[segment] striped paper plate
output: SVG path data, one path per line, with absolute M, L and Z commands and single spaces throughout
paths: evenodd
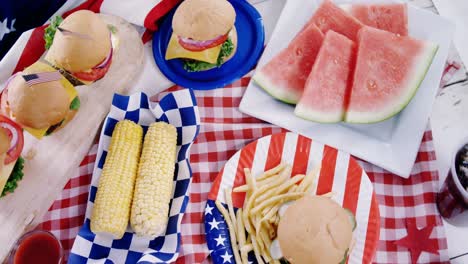
M 216 207 L 214 201 L 218 200 L 225 204 L 224 188 L 233 188 L 245 184 L 243 168 L 251 168 L 252 175 L 257 175 L 277 165 L 282 161 L 293 166 L 293 175 L 307 173 L 314 167 L 321 164 L 321 172 L 316 181 L 316 189 L 312 191 L 317 194 L 323 194 L 333 192 L 333 199 L 344 207 L 353 212 L 356 217 L 357 227 L 353 234 L 355 242 L 349 257 L 348 263 L 370 263 L 375 252 L 380 230 L 380 220 L 378 206 L 372 184 L 367 175 L 354 158 L 348 154 L 300 135 L 289 132 L 267 136 L 251 143 L 236 153 L 225 165 L 216 179 L 210 192 L 205 210 L 205 226 L 207 242 L 214 264 L 235 263 L 231 246 L 228 229 L 225 220 Z M 232 199 L 235 209 L 243 206 L 246 193 L 233 193 Z M 252 253 L 248 259 L 253 263 L 257 263 Z

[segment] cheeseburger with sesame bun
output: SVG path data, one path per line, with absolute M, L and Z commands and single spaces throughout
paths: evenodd
M 166 60 L 174 59 L 178 58 L 183 60 L 185 70 L 192 72 L 203 71 L 220 66 L 234 56 L 237 46 L 237 33 L 234 25 L 236 14 L 232 5 L 227 0 L 184 0 L 177 9 L 173 17 L 172 23 L 173 33 L 170 39 L 165 56 Z

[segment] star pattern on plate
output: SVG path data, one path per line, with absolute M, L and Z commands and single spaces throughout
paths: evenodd
M 406 223 L 407 235 L 399 240 L 393 242 L 397 245 L 408 248 L 411 254 L 411 259 L 412 263 L 416 263 L 420 256 L 423 251 L 439 255 L 438 248 L 438 240 L 433 238 L 429 238 L 435 225 L 429 224 L 425 227 L 421 229 L 418 229 L 415 220 L 406 219 Z
M 212 211 L 214 207 L 210 207 L 207 203 L 205 210 L 205 215 L 212 215 Z
M 222 237 L 220 233 L 218 237 L 218 238 L 213 239 L 216 241 L 216 246 L 221 246 L 219 245 L 224 246 L 225 246 L 224 243 L 226 240 L 226 238 Z
M 231 263 L 232 255 L 231 255 L 226 251 L 224 255 L 221 255 L 221 256 L 223 259 L 223 263 Z
M 218 223 L 214 217 L 213 220 L 210 222 L 207 223 L 210 225 L 210 231 L 214 229 L 220 230 L 219 229 L 219 224 L 223 222 L 219 221 Z

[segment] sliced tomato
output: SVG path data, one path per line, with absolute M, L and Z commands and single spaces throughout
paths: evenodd
M 21 153 L 23 149 L 24 143 L 23 131 L 21 127 L 17 123 L 6 117 L 0 114 L 0 129 L 4 129 L 7 133 L 11 142 L 10 143 L 10 148 L 7 153 L 7 155 L 5 159 L 4 164 L 8 164 L 17 160 Z
M 76 72 L 72 73 L 72 75 L 79 79 L 86 81 L 95 81 L 100 79 L 106 74 L 110 67 L 112 61 L 112 57 L 110 57 L 108 63 L 102 67 L 97 68 L 93 68 L 91 71 L 87 72 Z
M 228 36 L 228 34 L 227 34 L 220 36 L 212 40 L 202 41 L 198 41 L 190 39 L 187 39 L 180 37 L 178 39 L 179 44 L 184 48 L 191 51 L 202 51 L 222 44 L 227 40 Z

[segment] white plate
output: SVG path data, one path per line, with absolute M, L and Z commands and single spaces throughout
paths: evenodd
M 331 124 L 323 124 L 307 121 L 297 117 L 293 113 L 294 107 L 278 101 L 269 95 L 252 81 L 249 85 L 240 104 L 240 110 L 247 114 L 307 136 L 347 152 L 381 167 L 404 178 L 409 177 L 428 121 L 443 72 L 450 45 L 455 27 L 450 21 L 428 11 L 423 10 L 408 4 L 409 35 L 419 39 L 431 41 L 438 44 L 439 48 L 429 69 L 414 98 L 400 114 L 384 122 L 369 125 Z M 313 0 L 288 0 L 282 12 L 272 36 L 259 62 L 258 67 L 262 66 L 287 45 L 313 14 L 321 1 Z M 349 4 L 366 1 L 361 0 L 333 1 L 338 4 Z

